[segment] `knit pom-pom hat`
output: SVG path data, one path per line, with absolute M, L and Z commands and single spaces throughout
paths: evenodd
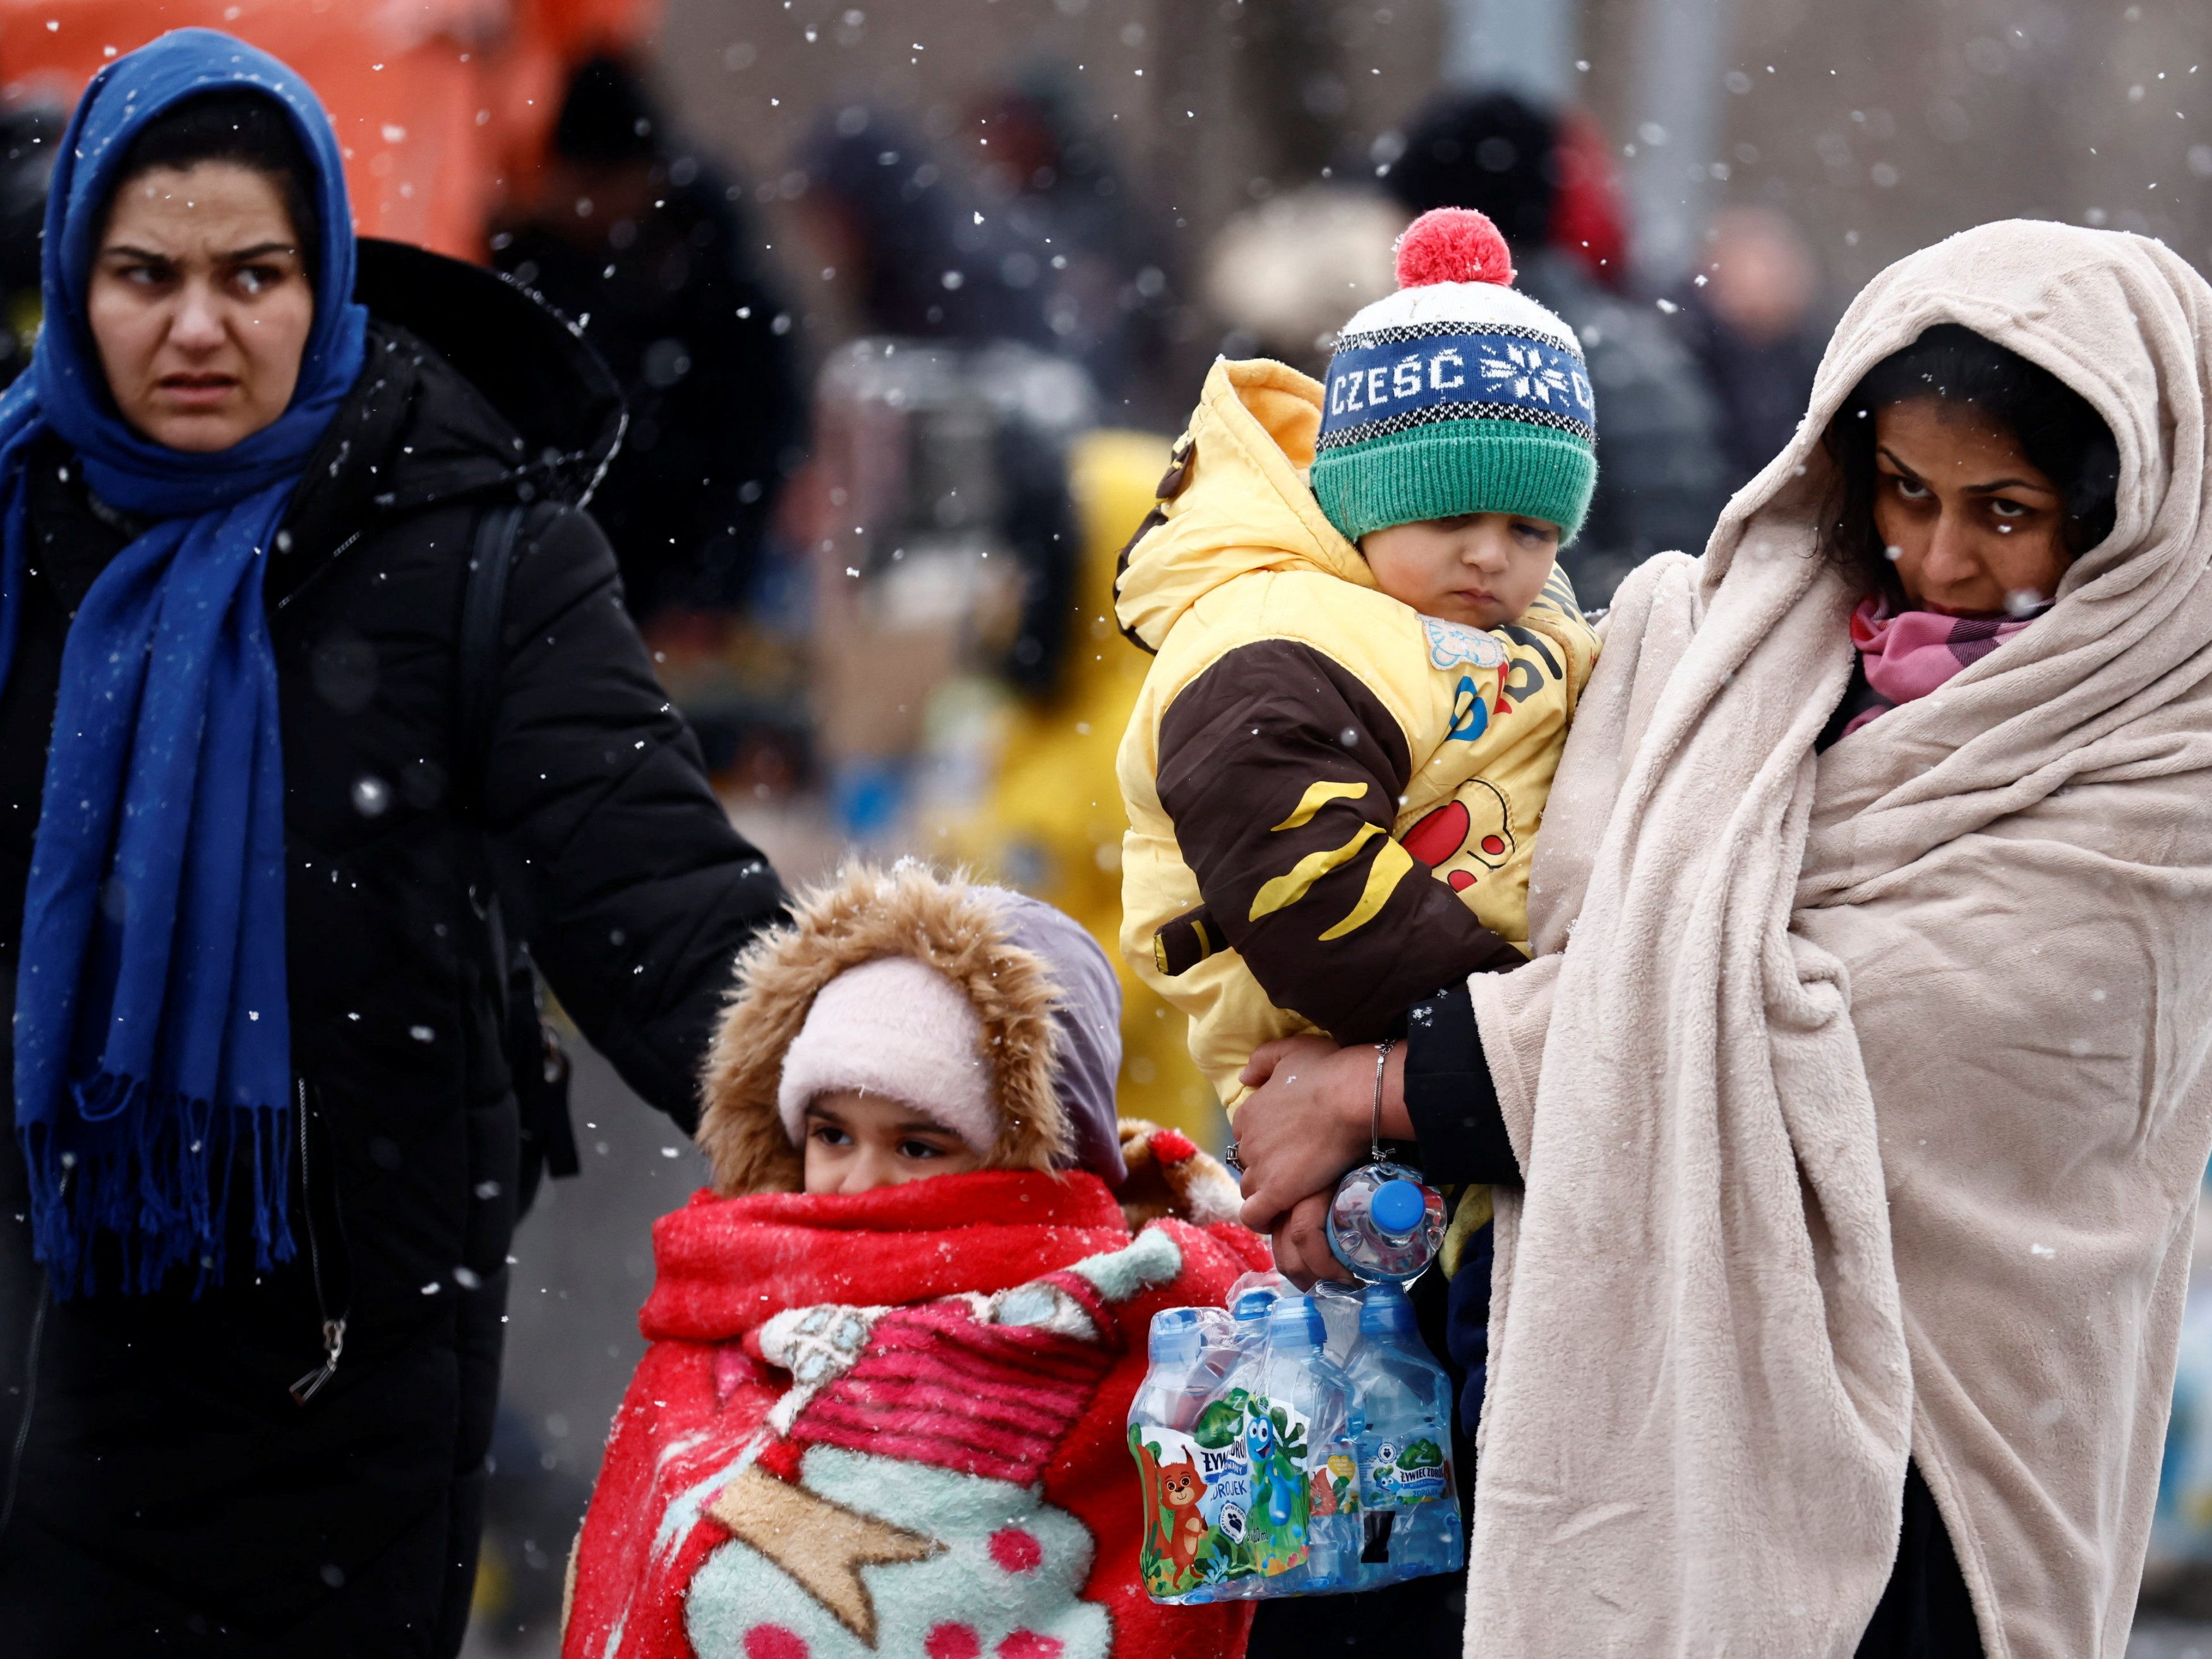
M 1327 400 L 1310 477 L 1314 494 L 1330 520 L 1351 541 L 1391 525 L 1477 513 L 1506 513 L 1555 522 L 1570 541 L 1586 516 L 1596 476 L 1594 392 L 1575 332 L 1544 307 L 1511 286 L 1515 273 L 1506 241 L 1484 214 L 1446 207 L 1423 214 L 1402 235 L 1396 253 L 1399 291 L 1358 311 L 1340 333 L 1326 380 Z

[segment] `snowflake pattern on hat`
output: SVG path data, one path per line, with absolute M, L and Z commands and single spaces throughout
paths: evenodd
M 1571 395 L 1577 404 L 1588 403 L 1588 396 L 1577 393 L 1566 373 L 1547 362 L 1536 347 L 1508 342 L 1502 346 L 1503 356 L 1494 354 L 1485 356 L 1480 371 L 1484 380 L 1506 383 L 1516 398 L 1532 398 L 1549 407 L 1556 398 L 1564 405 Z

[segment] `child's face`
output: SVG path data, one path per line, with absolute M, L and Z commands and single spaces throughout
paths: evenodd
M 984 1160 L 959 1138 L 912 1106 L 884 1096 L 839 1091 L 819 1095 L 807 1106 L 804 1118 L 805 1191 L 810 1194 L 855 1194 L 933 1176 L 966 1172 L 981 1168 Z
M 1553 567 L 1560 538 L 1558 525 L 1523 516 L 1486 513 L 1396 525 L 1370 532 L 1358 544 L 1382 592 L 1427 616 L 1487 629 L 1516 620 L 1537 599 Z

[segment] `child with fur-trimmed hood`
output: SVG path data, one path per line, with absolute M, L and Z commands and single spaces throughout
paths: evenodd
M 1266 1245 L 1233 1221 L 1240 1200 L 1229 1175 L 1180 1133 L 1115 1116 L 1120 991 L 1106 956 L 1074 921 L 1034 899 L 902 865 L 851 869 L 795 901 L 793 921 L 749 947 L 708 1064 L 700 1139 L 714 1184 L 655 1226 L 656 1284 L 640 1319 L 650 1345 L 617 1417 L 576 1553 L 564 1654 L 600 1659 L 711 1655 L 1231 1659 L 1243 1650 L 1251 1604 L 1156 1607 L 1139 1584 L 1141 1506 L 1123 1425 L 1144 1370 L 1150 1316 L 1163 1307 L 1219 1302 L 1238 1275 L 1268 1264 Z

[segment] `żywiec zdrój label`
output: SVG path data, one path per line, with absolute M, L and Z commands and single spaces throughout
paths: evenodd
M 1157 1601 L 1181 1600 L 1234 1579 L 1285 1573 L 1306 1560 L 1308 1526 L 1319 1493 L 1326 1490 L 1323 1514 L 1358 1509 L 1358 1495 L 1352 1459 L 1337 1455 L 1307 1469 L 1310 1421 L 1292 1407 L 1236 1389 L 1209 1402 L 1188 1432 L 1132 1423 L 1129 1443 L 1139 1472 L 1146 1520 L 1139 1565 L 1146 1591 Z
M 1437 1438 L 1423 1436 L 1401 1443 L 1386 1437 L 1376 1445 L 1363 1473 L 1363 1486 L 1370 1508 L 1405 1507 L 1443 1498 L 1451 1490 L 1448 1459 Z

